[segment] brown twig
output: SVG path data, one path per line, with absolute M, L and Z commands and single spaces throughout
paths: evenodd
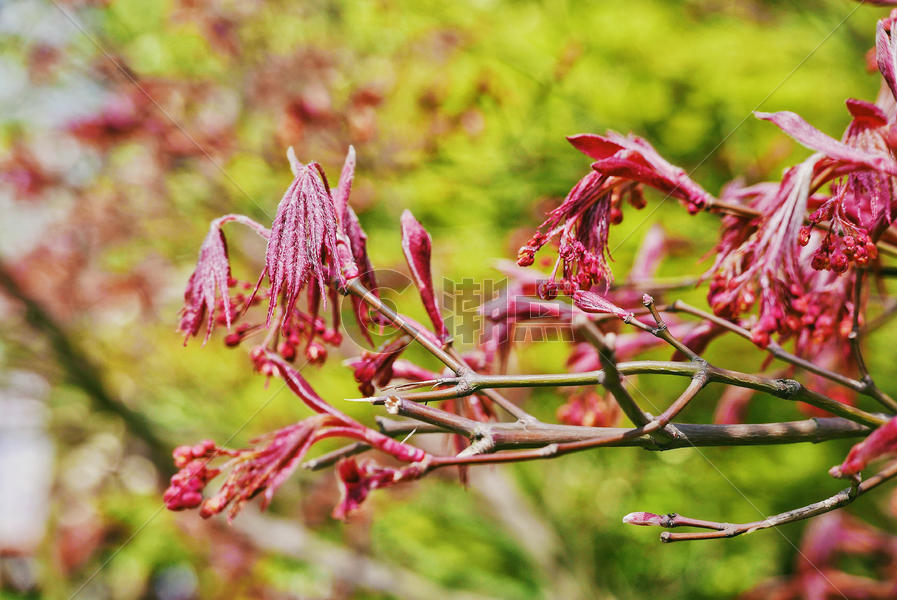
M 597 350 L 604 375 L 602 383 L 606 390 L 611 393 L 624 413 L 635 426 L 642 426 L 650 422 L 650 418 L 641 409 L 623 385 L 619 372 L 616 367 L 616 362 L 612 344 L 593 322 L 587 319 L 581 319 L 576 322 L 576 328 Z
M 656 323 L 656 329 L 652 331 L 655 336 L 665 341 L 679 352 L 693 361 L 701 362 L 703 359 L 677 339 L 669 330 L 654 302 L 654 300 L 649 294 L 644 294 L 643 299 L 643 304 L 649 311 Z
M 575 441 L 549 444 L 536 449 L 490 454 L 470 454 L 451 457 L 433 457 L 428 466 L 429 470 L 447 466 L 503 463 L 550 458 L 573 452 L 619 443 L 641 437 L 662 429 L 683 410 L 708 381 L 706 370 L 695 374 L 686 390 L 662 414 L 643 426 L 608 435 Z M 483 445 L 494 447 L 494 439 L 488 444 Z
M 639 447 L 652 451 L 665 451 L 679 448 L 778 445 L 802 443 L 822 443 L 830 440 L 861 437 L 868 434 L 872 429 L 839 417 L 818 417 L 799 421 L 771 423 L 722 425 L 710 424 L 670 423 L 677 435 L 667 443 L 659 444 L 647 435 L 603 444 L 609 447 Z M 535 426 L 518 423 L 497 423 L 485 424 L 470 420 L 463 434 L 475 442 L 486 438 L 493 451 L 538 447 L 560 443 L 618 436 L 630 429 L 626 428 L 588 427 L 542 423 Z M 397 421 L 380 417 L 378 421 L 381 432 L 392 437 L 401 438 L 413 433 L 417 435 L 449 433 L 444 428 L 415 420 Z M 310 470 L 319 470 L 335 464 L 342 458 L 366 452 L 371 448 L 364 443 L 352 443 L 306 462 L 303 467 Z M 407 416 L 406 408 L 415 407 L 413 402 L 398 407 L 399 414 Z
M 772 340 L 765 349 L 776 358 L 797 366 L 809 372 L 816 374 L 862 394 L 866 394 L 866 388 L 863 382 L 832 371 L 814 364 L 807 360 L 788 352 Z M 681 300 L 676 300 L 667 309 L 672 312 L 680 312 L 692 315 L 711 322 L 750 341 L 751 337 L 750 332 L 734 323 L 718 316 L 689 305 Z
M 821 501 L 768 517 L 764 520 L 738 524 L 724 523 L 685 518 L 675 514 L 667 515 L 659 525 L 668 528 L 684 526 L 703 528 L 712 530 L 707 532 L 696 532 L 682 533 L 662 532 L 660 541 L 667 542 L 690 541 L 695 540 L 728 538 L 770 528 L 820 515 L 842 507 L 852 502 L 859 496 L 897 476 L 897 461 L 889 464 L 874 476 L 858 484 L 845 489 Z
M 644 374 L 658 374 L 693 377 L 700 372 L 706 373 L 709 381 L 753 389 L 787 400 L 802 401 L 837 415 L 871 427 L 877 427 L 887 422 L 888 418 L 837 401 L 807 388 L 794 379 L 773 379 L 768 377 L 719 368 L 703 362 L 647 361 L 617 362 L 616 369 L 621 375 Z M 485 375 L 471 372 L 461 376 L 443 379 L 443 383 L 452 387 L 439 390 L 365 399 L 373 404 L 387 404 L 389 400 L 398 398 L 419 402 L 425 402 L 461 397 L 489 388 L 519 388 L 575 386 L 604 384 L 606 375 L 603 370 L 575 373 L 505 375 Z
M 444 348 L 422 332 L 413 324 L 386 305 L 374 294 L 365 288 L 360 279 L 356 278 L 349 281 L 346 287 L 349 293 L 356 295 L 372 308 L 385 317 L 397 327 L 403 330 L 457 375 L 462 375 L 472 371 L 457 355 L 452 348 Z M 487 390 L 483 393 L 504 410 L 519 420 L 529 422 L 535 422 L 535 418 L 524 410 L 503 396 L 491 390 Z
M 861 376 L 860 380 L 865 387 L 865 393 L 873 398 L 893 413 L 897 413 L 897 403 L 892 398 L 877 387 L 868 369 L 862 353 L 860 333 L 861 333 L 859 314 L 862 297 L 862 285 L 864 270 L 857 270 L 855 276 L 853 303 L 853 314 L 852 329 L 848 336 L 848 340 L 858 369 Z

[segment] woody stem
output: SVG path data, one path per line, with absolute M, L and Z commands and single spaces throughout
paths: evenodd
M 619 372 L 616 367 L 616 361 L 612 344 L 593 322 L 587 319 L 580 319 L 575 324 L 576 329 L 596 348 L 604 375 L 602 384 L 613 396 L 622 410 L 634 425 L 639 426 L 645 425 L 651 420 L 641 409 L 623 385 Z
M 802 401 L 837 415 L 871 427 L 877 427 L 888 421 L 887 417 L 871 413 L 837 401 L 809 389 L 793 379 L 777 379 L 715 367 L 702 360 L 689 362 L 639 361 L 616 363 L 616 371 L 621 375 L 648 374 L 661 374 L 693 377 L 699 372 L 706 372 L 709 381 L 753 389 L 784 399 Z M 562 387 L 570 386 L 603 385 L 607 375 L 603 370 L 578 373 L 532 374 L 512 375 L 485 375 L 472 372 L 462 376 L 442 380 L 443 384 L 454 386 L 446 389 L 372 398 L 371 402 L 375 404 L 389 403 L 390 398 L 426 402 L 466 396 L 477 391 L 499 388 Z
M 673 542 L 734 537 L 743 534 L 774 527 L 820 515 L 842 507 L 852 502 L 861 495 L 897 476 L 897 461 L 891 463 L 874 476 L 839 492 L 823 500 L 769 517 L 761 521 L 737 524 L 724 523 L 684 519 L 680 521 L 671 518 L 668 527 L 693 526 L 714 530 L 707 532 L 674 533 L 664 532 L 661 536 L 661 542 Z
M 765 350 L 777 358 L 832 381 L 861 394 L 869 395 L 866 384 L 860 381 L 822 367 L 786 351 L 776 342 L 772 341 L 766 346 Z M 692 315 L 711 322 L 750 341 L 751 335 L 749 331 L 730 321 L 692 306 L 680 300 L 676 300 L 667 309 L 672 312 L 680 312 Z
M 864 270 L 857 270 L 855 276 L 853 303 L 853 316 L 852 329 L 848 336 L 849 343 L 858 369 L 861 377 L 861 382 L 865 385 L 866 393 L 892 412 L 897 413 L 897 403 L 892 398 L 877 387 L 868 369 L 863 356 L 861 345 L 859 315 L 862 298 L 862 286 Z
M 680 341 L 670 332 L 659 311 L 655 304 L 654 300 L 649 294 L 644 294 L 643 303 L 654 319 L 657 327 L 651 332 L 657 337 L 665 341 L 679 352 L 693 361 L 701 361 L 701 357 L 686 346 Z
M 506 463 L 551 458 L 569 453 L 607 445 L 617 444 L 641 437 L 662 429 L 683 409 L 706 384 L 708 380 L 706 371 L 700 371 L 694 376 L 686 390 L 660 415 L 645 425 L 620 432 L 598 437 L 569 442 L 554 443 L 534 449 L 493 454 L 472 454 L 449 457 L 433 457 L 428 466 L 429 471 L 447 466 Z
M 358 278 L 350 280 L 346 286 L 349 292 L 357 296 L 369 306 L 385 317 L 393 324 L 405 332 L 457 375 L 462 376 L 473 371 L 458 357 L 456 352 L 451 348 L 445 349 L 437 342 L 426 335 L 414 325 L 388 306 L 377 296 L 365 288 Z M 483 393 L 504 410 L 519 420 L 530 422 L 535 422 L 535 418 L 503 396 L 493 390 L 487 390 Z
M 802 443 L 820 443 L 831 440 L 865 436 L 870 432 L 869 428 L 839 417 L 819 418 L 788 422 L 724 425 L 710 424 L 670 423 L 678 435 L 661 445 L 647 435 L 604 445 L 611 447 L 638 447 L 654 451 L 666 451 L 679 448 L 733 446 L 772 445 Z M 488 439 L 495 451 L 518 448 L 535 447 L 556 443 L 617 436 L 628 429 L 609 427 L 589 427 L 541 423 L 535 426 L 521 423 L 497 423 L 485 424 L 447 413 L 455 418 L 452 426 L 474 441 Z M 403 438 L 412 433 L 419 435 L 445 434 L 453 432 L 441 426 L 412 419 L 398 421 L 378 416 L 377 421 L 382 433 L 395 438 Z M 372 447 L 361 442 L 354 442 L 305 462 L 302 467 L 311 470 L 319 470 L 335 464 L 341 459 L 368 451 Z M 412 416 L 420 406 L 412 402 L 403 401 L 397 408 L 400 415 Z M 439 420 L 441 411 L 430 406 L 429 419 Z

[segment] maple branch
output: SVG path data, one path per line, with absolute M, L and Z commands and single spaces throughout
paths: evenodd
M 777 358 L 832 381 L 861 394 L 868 395 L 866 385 L 861 381 L 846 376 L 817 365 L 809 361 L 784 350 L 778 343 L 772 341 L 766 346 L 765 350 Z M 750 341 L 751 337 L 750 332 L 736 324 L 728 320 L 689 305 L 681 300 L 676 300 L 667 309 L 672 312 L 680 312 L 692 315 L 711 322 Z
M 799 421 L 732 425 L 676 423 L 669 424 L 678 434 L 667 443 L 659 444 L 647 435 L 604 444 L 609 447 L 640 447 L 647 450 L 660 451 L 694 447 L 715 447 L 793 444 L 798 443 L 820 443 L 832 440 L 866 436 L 872 429 L 839 417 L 819 417 Z M 488 438 L 494 451 L 544 446 L 550 444 L 617 436 L 630 429 L 611 427 L 591 427 L 542 423 L 534 426 L 520 423 L 484 423 L 468 420 L 463 434 L 474 442 Z M 378 416 L 377 421 L 382 433 L 399 439 L 411 435 L 451 433 L 443 427 L 411 419 L 399 421 Z M 302 467 L 311 470 L 319 470 L 335 464 L 342 458 L 360 454 L 372 449 L 366 444 L 357 441 L 305 462 Z M 413 412 L 405 409 L 418 406 L 410 402 L 399 406 L 398 413 L 404 415 Z M 436 417 L 437 413 L 431 413 L 431 417 Z
M 579 320 L 574 324 L 578 331 L 596 348 L 604 375 L 602 383 L 605 389 L 612 394 L 617 403 L 633 424 L 637 426 L 645 425 L 651 420 L 641 409 L 623 385 L 619 372 L 616 367 L 613 344 L 609 336 L 605 336 L 592 321 L 584 318 Z
M 498 392 L 492 389 L 484 389 L 481 393 L 518 420 L 529 423 L 536 423 L 539 421 L 523 409 L 515 404 Z M 455 349 L 450 347 L 447 351 L 463 365 L 463 359 L 457 353 Z
M 727 538 L 770 528 L 820 515 L 842 507 L 852 502 L 859 496 L 897 476 L 897 461 L 894 461 L 870 478 L 843 490 L 823 500 L 769 517 L 761 521 L 737 524 L 715 522 L 682 517 L 674 513 L 663 517 L 659 525 L 666 528 L 686 526 L 712 530 L 707 532 L 696 532 L 682 533 L 662 532 L 660 540 L 666 543 L 697 540 Z
M 862 353 L 860 334 L 861 333 L 859 313 L 862 297 L 862 285 L 864 270 L 857 270 L 855 276 L 853 303 L 853 312 L 852 329 L 847 337 L 861 377 L 860 381 L 865 385 L 866 394 L 872 397 L 890 411 L 897 413 L 897 403 L 892 398 L 877 387 L 868 369 Z
M 428 472 L 442 467 L 505 463 L 544 459 L 603 446 L 639 446 L 653 451 L 701 445 L 741 445 L 791 443 L 863 435 L 887 421 L 886 417 L 843 404 L 816 392 L 791 379 L 777 379 L 714 367 L 672 335 L 662 317 L 661 310 L 681 311 L 709 320 L 750 340 L 750 333 L 737 325 L 678 301 L 661 309 L 647 293 L 642 302 L 656 324 L 653 328 L 634 318 L 626 321 L 656 336 L 689 358 L 689 362 L 640 361 L 617 363 L 613 357 L 613 338 L 608 339 L 588 318 L 574 322 L 578 332 L 598 349 L 602 370 L 584 373 L 484 375 L 469 369 L 451 345 L 436 347 L 431 339 L 380 302 L 370 303 L 368 298 L 376 298 L 359 285 L 356 292 L 377 311 L 414 338 L 456 374 L 430 382 L 435 389 L 374 397 L 365 400 L 384 405 L 389 413 L 413 419 L 399 424 L 384 420 L 380 423 L 385 434 L 396 437 L 418 432 L 460 434 L 471 440 L 470 446 L 456 456 L 431 456 L 422 467 Z M 537 421 L 515 405 L 507 412 L 529 416 L 530 421 L 518 416 L 518 423 L 484 423 L 428 405 L 432 401 L 466 397 L 474 393 L 503 397 L 494 390 L 506 387 L 548 387 L 554 386 L 604 385 L 636 426 L 632 428 L 598 428 L 545 424 Z M 780 398 L 805 402 L 840 416 L 830 421 L 815 419 L 801 422 L 746 425 L 717 425 L 669 424 L 710 381 L 763 391 Z M 757 522 L 734 526 L 670 515 L 663 521 L 663 525 L 701 527 L 712 531 L 686 534 L 663 533 L 663 541 L 728 537 L 828 512 L 853 500 L 860 488 L 856 486 L 820 502 Z M 665 411 L 655 419 L 644 413 L 622 384 L 622 375 L 649 373 L 691 377 L 689 385 Z M 773 342 L 767 349 L 772 355 L 878 399 L 890 409 L 886 396 L 876 392 L 859 352 L 859 319 L 855 317 L 852 341 L 864 380 L 858 381 L 817 366 L 789 353 Z M 371 449 L 363 443 L 353 443 L 306 463 L 306 468 L 317 469 Z
M 701 357 L 686 346 L 673 335 L 669 330 L 651 296 L 647 294 L 643 294 L 643 304 L 649 311 L 655 321 L 657 327 L 652 332 L 655 336 L 665 341 L 679 352 L 693 361 L 702 361 Z
M 638 438 L 664 428 L 694 397 L 708 381 L 707 371 L 701 371 L 695 374 L 685 391 L 660 415 L 644 426 L 624 430 L 620 432 L 576 441 L 549 444 L 535 449 L 492 454 L 460 454 L 454 457 L 433 457 L 428 464 L 428 470 L 449 466 L 476 464 L 492 464 L 551 458 L 569 453 L 622 442 Z M 488 448 L 490 444 L 482 444 Z
M 354 442 L 352 443 L 304 462 L 301 466 L 305 469 L 313 471 L 319 470 L 336 464 L 339 460 L 363 453 L 371 449 L 371 446 L 363 442 Z
M 616 363 L 616 371 L 622 375 L 645 374 L 659 374 L 694 377 L 699 373 L 705 373 L 709 382 L 723 383 L 762 391 L 779 398 L 804 402 L 837 415 L 867 426 L 877 427 L 887 422 L 887 418 L 837 401 L 807 388 L 794 379 L 777 379 L 714 367 L 701 360 L 689 362 L 639 361 Z M 386 404 L 398 398 L 420 402 L 427 402 L 462 397 L 491 388 L 516 388 L 603 385 L 606 378 L 605 372 L 601 370 L 579 373 L 530 374 L 516 375 L 485 375 L 471 372 L 464 375 L 440 380 L 441 384 L 454 386 L 444 389 L 390 396 L 377 396 L 365 399 L 373 404 Z
M 455 372 L 470 370 L 466 365 L 461 364 L 444 350 L 442 345 L 421 332 L 417 327 L 387 305 L 371 291 L 364 287 L 359 278 L 349 279 L 345 286 L 348 292 L 358 297 L 374 310 L 385 317 L 394 325 L 406 333 L 441 362 Z
M 350 293 L 356 295 L 373 309 L 385 317 L 393 324 L 404 331 L 456 374 L 460 376 L 473 372 L 457 355 L 452 348 L 444 348 L 433 339 L 423 333 L 414 325 L 384 303 L 374 294 L 365 288 L 359 278 L 348 280 L 346 288 Z M 524 410 L 503 396 L 491 390 L 487 390 L 483 393 L 504 410 L 519 420 L 529 422 L 536 422 L 535 418 Z

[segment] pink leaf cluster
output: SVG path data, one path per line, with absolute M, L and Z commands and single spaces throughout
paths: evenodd
M 712 196 L 695 183 L 682 169 L 669 163 L 645 140 L 636 136 L 624 136 L 611 131 L 606 136 L 583 134 L 567 137 L 572 145 L 595 161 L 590 172 L 577 183 L 559 206 L 548 213 L 548 217 L 533 236 L 518 252 L 518 264 L 522 266 L 533 265 L 535 253 L 553 239 L 558 238 L 559 256 L 551 275 L 551 285 L 542 289 L 542 297 L 552 296 L 559 292 L 569 294 L 578 289 L 586 290 L 603 282 L 605 291 L 614 280 L 608 262 L 609 257 L 608 242 L 610 226 L 623 220 L 622 205 L 624 200 L 638 210 L 646 205 L 641 186 L 647 185 L 683 202 L 692 214 L 712 201 Z
M 290 390 L 317 414 L 291 425 L 252 440 L 247 448 L 234 450 L 220 447 L 207 440 L 195 446 L 182 446 L 174 451 L 175 463 L 180 469 L 172 478 L 165 496 L 166 507 L 173 510 L 199 507 L 201 516 L 208 517 L 221 512 L 229 507 L 228 518 L 233 518 L 248 500 L 262 493 L 262 509 L 269 504 L 276 490 L 293 472 L 314 444 L 324 439 L 335 437 L 348 438 L 365 443 L 417 469 L 418 476 L 426 467 L 413 465 L 426 461 L 428 455 L 423 450 L 395 440 L 364 426 L 336 409 L 320 397 L 300 374 L 278 355 L 272 353 L 267 356 L 268 362 L 284 380 Z M 203 500 L 202 490 L 218 473 L 228 473 L 217 493 Z M 226 462 L 213 468 L 208 467 L 210 460 L 227 456 Z
M 265 270 L 271 280 L 271 292 L 267 320 L 270 325 L 279 294 L 284 294 L 283 309 L 285 313 L 291 312 L 302 289 L 311 280 L 321 294 L 326 291 L 331 272 L 340 273 L 337 264 L 337 221 L 334 202 L 322 170 L 315 162 L 305 166 L 297 161 L 291 150 L 289 155 L 295 178 L 285 193 L 278 207 L 267 246 Z
M 205 318 L 206 324 L 205 342 L 209 338 L 214 326 L 216 310 L 220 310 L 224 316 L 227 327 L 230 328 L 234 315 L 228 292 L 229 286 L 233 283 L 228 255 L 226 239 L 221 228 L 225 223 L 236 221 L 249 227 L 263 237 L 268 237 L 269 233 L 263 226 L 242 215 L 226 215 L 212 221 L 207 235 L 201 246 L 196 267 L 189 279 L 184 296 L 185 302 L 178 329 L 186 335 L 185 339 L 197 335 Z M 220 304 L 216 299 L 220 293 L 221 299 Z
M 350 360 L 345 363 L 354 370 L 354 376 L 359 385 L 359 390 L 366 396 L 374 395 L 374 386 L 384 387 L 394 378 L 393 365 L 411 341 L 408 336 L 400 335 L 386 342 L 375 351 L 363 351 L 359 357 Z
M 712 196 L 691 179 L 684 170 L 669 163 L 644 139 L 634 135 L 625 136 L 612 131 L 605 136 L 590 134 L 582 134 L 568 137 L 569 141 L 579 150 L 596 161 L 591 165 L 594 170 L 606 176 L 612 176 L 645 184 L 682 201 L 691 213 L 699 212 L 707 203 L 712 201 Z

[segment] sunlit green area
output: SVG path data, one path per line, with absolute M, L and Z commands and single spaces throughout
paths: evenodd
M 265 515 L 283 525 L 279 537 L 253 528 L 254 507 L 233 522 L 162 510 L 161 494 L 172 468 L 163 455 L 175 446 L 210 438 L 233 447 L 309 415 L 281 383 L 254 374 L 245 348 L 228 349 L 217 332 L 205 346 L 174 332 L 184 286 L 211 218 L 239 212 L 269 224 L 291 176 L 285 153 L 291 144 L 302 161 L 320 161 L 334 185 L 349 143 L 359 154 L 352 203 L 367 233 L 375 267 L 404 274 L 398 217 L 408 207 L 433 236 L 436 279 L 502 280 L 494 260 L 512 258 L 543 216 L 589 168 L 589 160 L 566 143 L 565 135 L 611 129 L 641 135 L 713 193 L 737 175 L 751 182 L 778 178 L 783 167 L 810 153 L 751 115 L 754 110 L 793 110 L 836 138 L 847 124 L 846 97 L 874 100 L 880 81 L 865 68 L 881 9 L 840 0 L 720 2 L 711 0 L 603 2 L 482 0 L 474 2 L 202 2 L 114 0 L 61 4 L 17 0 L 0 5 L 0 67 L 7 78 L 0 99 L 0 148 L 33 143 L 71 160 L 67 183 L 79 191 L 4 206 L 2 260 L 94 366 L 103 387 L 161 441 L 162 459 L 133 425 L 91 398 L 67 361 L 13 298 L 0 304 L 0 379 L 25 370 L 48 380 L 40 428 L 52 442 L 52 481 L 44 532 L 31 556 L 0 574 L 0 598 L 389 598 L 424 597 L 567 598 L 726 598 L 793 570 L 802 524 L 721 541 L 661 545 L 655 529 L 623 526 L 620 518 L 631 511 L 672 512 L 728 522 L 751 521 L 820 499 L 844 487 L 825 473 L 850 448 L 850 440 L 782 447 L 684 449 L 658 453 L 620 447 L 475 472 L 467 488 L 449 471 L 374 494 L 348 525 L 329 517 L 338 495 L 333 472 L 296 471 Z M 691 216 L 676 202 L 651 191 L 644 211 L 626 210 L 624 222 L 610 232 L 616 277 L 623 279 L 643 236 L 655 222 L 686 245 L 661 263 L 661 277 L 701 274 L 718 235 L 718 216 Z M 129 90 L 136 82 L 155 100 L 145 104 L 156 120 L 178 122 L 185 154 L 160 157 L 153 137 L 82 151 L 60 142 L 62 116 L 96 113 L 106 94 Z M 361 395 L 342 360 L 361 352 L 350 336 L 324 366 L 302 370 L 322 397 L 369 425 L 384 409 L 341 401 Z M 540 342 L 512 353 L 510 370 L 557 373 L 565 368 L 567 345 Z M 227 231 L 237 279 L 256 282 L 265 243 L 236 228 Z M 743 340 L 725 339 L 711 345 L 709 360 L 748 372 L 762 369 L 764 357 Z M 684 380 L 638 376 L 631 387 L 656 414 L 680 393 Z M 890 327 L 871 339 L 870 362 L 884 391 L 897 393 Z M 796 404 L 757 394 L 747 415 L 751 422 L 805 419 Z M 887 489 L 849 508 L 861 518 L 889 530 L 895 525 Z M 508 392 L 537 416 L 551 421 L 564 397 L 553 390 Z M 60 48 L 51 73 L 44 80 L 24 71 L 45 36 Z M 710 422 L 721 389 L 710 385 L 684 415 L 692 422 Z M 402 311 L 423 322 L 427 318 L 412 288 L 390 295 Z M 674 296 L 704 307 L 705 289 L 688 290 Z M 435 368 L 432 358 L 412 347 L 407 355 Z M 10 577 L 25 571 L 34 581 L 20 586 Z

